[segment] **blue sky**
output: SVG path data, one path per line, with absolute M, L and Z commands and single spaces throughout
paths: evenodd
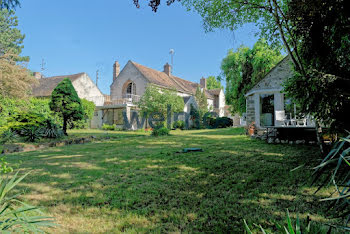
M 34 71 L 40 71 L 42 59 L 46 62 L 44 76 L 64 75 L 85 72 L 95 81 L 96 69 L 100 69 L 99 87 L 104 93 L 109 94 L 109 87 L 112 81 L 112 64 L 117 59 L 123 68 L 129 59 L 157 70 L 163 70 L 163 65 L 170 60 L 169 51 L 172 47 L 175 51 L 174 62 L 174 75 L 197 83 L 202 76 L 220 75 L 220 64 L 229 49 L 238 47 L 242 44 L 252 46 L 257 39 L 254 35 L 257 29 L 251 25 L 246 25 L 234 32 L 223 30 L 207 33 L 203 30 L 201 17 L 196 12 L 188 12 L 180 3 L 176 3 L 169 7 L 164 4 L 160 8 L 157 13 L 152 12 L 145 1 L 141 1 L 141 8 L 137 9 L 133 4 L 133 0 L 112 0 L 90 1 L 76 0 L 72 1 L 64 0 L 59 1 L 33 0 L 29 1 L 22 1 L 22 6 L 15 11 L 19 19 L 19 27 L 25 35 L 23 55 L 31 56 L 28 68 Z

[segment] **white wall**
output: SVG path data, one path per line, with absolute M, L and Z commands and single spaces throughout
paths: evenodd
M 122 90 L 125 83 L 129 80 L 136 84 L 136 95 L 142 96 L 144 93 L 146 89 L 148 83 L 149 83 L 130 61 L 127 64 L 116 79 L 112 84 L 110 88 L 111 88 L 111 99 L 112 101 L 116 99 L 121 99 L 123 95 Z
M 79 97 L 82 98 L 89 100 L 94 102 L 96 106 L 103 106 L 104 102 L 104 97 L 103 93 L 99 90 L 95 84 L 91 79 L 85 72 L 80 78 L 76 80 L 72 83 Z

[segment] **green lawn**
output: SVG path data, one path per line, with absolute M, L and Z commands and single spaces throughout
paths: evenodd
M 81 145 L 73 145 L 32 152 L 8 155 L 7 160 L 11 163 L 22 161 L 21 168 L 24 172 L 33 171 L 20 185 L 20 189 L 25 189 L 24 199 L 33 204 L 42 206 L 47 213 L 56 218 L 61 227 L 51 232 L 118 232 L 207 232 L 211 233 L 234 232 L 243 232 L 243 219 L 271 228 L 274 221 L 285 220 L 285 210 L 289 209 L 294 218 L 298 212 L 300 218 L 305 219 L 308 214 L 315 222 L 327 222 L 325 211 L 317 200 L 326 195 L 326 191 L 313 195 L 315 188 L 309 186 L 311 171 L 305 170 L 290 172 L 290 170 L 304 163 L 317 160 L 317 148 L 309 146 L 269 145 L 263 142 L 251 139 L 242 134 L 242 129 L 222 129 L 215 130 L 172 131 L 171 136 L 155 138 L 141 132 L 110 132 L 111 140 Z M 75 135 L 104 135 L 106 131 L 91 130 L 70 132 Z M 204 152 L 181 154 L 175 153 L 186 147 L 202 147 Z

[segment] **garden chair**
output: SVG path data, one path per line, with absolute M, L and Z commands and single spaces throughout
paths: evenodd
M 282 126 L 288 126 L 289 122 L 289 121 L 286 116 L 284 109 L 283 111 L 275 111 L 276 122 L 277 121 L 278 121 L 282 122 Z

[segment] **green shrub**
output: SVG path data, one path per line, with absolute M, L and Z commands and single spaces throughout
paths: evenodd
M 7 165 L 9 164 L 5 161 L 6 158 L 5 157 L 1 157 L 0 160 L 0 175 L 3 174 L 11 173 L 13 170 L 13 168 Z
M 6 129 L 8 130 L 3 131 L 0 136 L 0 143 L 2 144 L 14 142 L 18 137 L 18 136 L 15 132 L 10 129 Z
M 115 124 L 111 125 L 107 124 L 103 124 L 102 129 L 103 130 L 108 130 L 112 131 L 117 129 Z
M 160 127 L 162 128 L 154 128 L 152 131 L 151 135 L 154 136 L 160 136 L 169 135 L 170 131 L 169 129 L 165 127 Z
M 227 117 L 208 117 L 207 119 L 209 127 L 212 128 L 224 128 L 231 127 L 233 124 L 233 120 Z
M 28 175 L 28 173 L 17 179 L 17 172 L 11 179 L 2 175 L 0 177 L 0 208 L 1 206 L 0 215 L 0 227 L 1 233 L 41 233 L 45 232 L 40 228 L 47 227 L 51 227 L 55 225 L 53 222 L 53 218 L 44 216 L 42 214 L 38 207 L 28 205 L 22 202 L 18 198 L 19 194 L 16 195 L 10 194 L 15 187 Z
M 32 112 L 21 112 L 19 113 L 14 115 L 7 119 L 7 125 L 5 125 L 6 128 L 11 130 L 22 136 L 23 136 L 22 132 L 26 130 L 30 130 L 33 128 L 42 128 L 46 127 L 47 121 L 47 120 L 44 115 L 38 113 Z
M 275 228 L 279 231 L 273 233 L 288 234 L 302 234 L 300 233 L 311 234 L 316 233 L 321 234 L 332 233 L 329 231 L 333 228 L 331 227 L 324 227 L 319 224 L 314 223 L 308 218 L 306 222 L 304 223 L 300 222 L 298 215 L 294 225 L 293 226 L 293 222 L 290 217 L 288 209 L 287 210 L 286 225 L 282 224 L 275 223 Z M 247 220 L 243 220 L 244 222 L 244 226 L 247 234 L 253 234 L 250 227 L 249 226 L 246 221 Z M 261 225 L 253 224 L 256 228 L 260 229 L 260 232 L 268 234 L 269 232 L 262 227 Z
M 314 179 L 313 183 L 319 183 L 320 185 L 317 191 L 324 187 L 328 186 L 333 183 L 335 192 L 337 196 L 335 197 L 327 198 L 320 200 L 323 201 L 328 202 L 327 207 L 336 210 L 338 216 L 345 218 L 347 226 L 350 219 L 350 135 L 345 138 L 340 138 L 342 139 L 334 144 L 332 149 L 319 165 L 315 168 L 314 175 Z
M 59 138 L 63 137 L 64 134 L 62 130 L 59 125 L 55 123 L 52 119 L 47 119 L 46 122 L 46 126 L 42 129 L 43 131 L 43 136 L 46 138 L 50 138 L 54 139 L 55 138 Z
M 185 122 L 181 120 L 177 120 L 179 121 L 175 121 L 173 124 L 173 128 L 175 129 L 179 129 L 184 130 L 185 128 Z
M 43 137 L 50 138 L 58 138 L 62 136 L 62 131 L 59 125 L 55 123 L 55 121 L 50 117 L 46 117 L 42 114 L 31 112 L 20 112 L 8 118 L 6 125 L 1 128 L 3 129 L 2 138 L 4 140 L 8 140 L 12 139 L 11 136 L 11 132 L 20 136 L 25 137 L 27 141 L 33 142 Z
M 40 139 L 44 136 L 44 131 L 43 129 L 38 127 L 32 126 L 31 128 L 27 129 L 27 128 L 22 130 L 21 133 L 25 138 L 25 140 L 31 142 L 35 142 Z
M 57 122 L 63 121 L 61 120 L 50 110 L 49 105 L 49 99 L 30 98 L 29 100 L 21 100 L 8 98 L 4 98 L 0 96 L 0 127 L 6 125 L 7 123 L 7 119 L 19 113 L 28 112 L 33 112 L 41 114 L 46 118 L 51 117 Z
M 90 121 L 93 117 L 93 116 L 95 109 L 96 106 L 95 106 L 94 102 L 86 100 L 87 99 L 81 99 L 83 109 L 84 113 L 84 118 L 81 120 L 77 120 L 70 122 L 69 127 L 71 129 L 85 129 L 89 127 L 89 119 Z

